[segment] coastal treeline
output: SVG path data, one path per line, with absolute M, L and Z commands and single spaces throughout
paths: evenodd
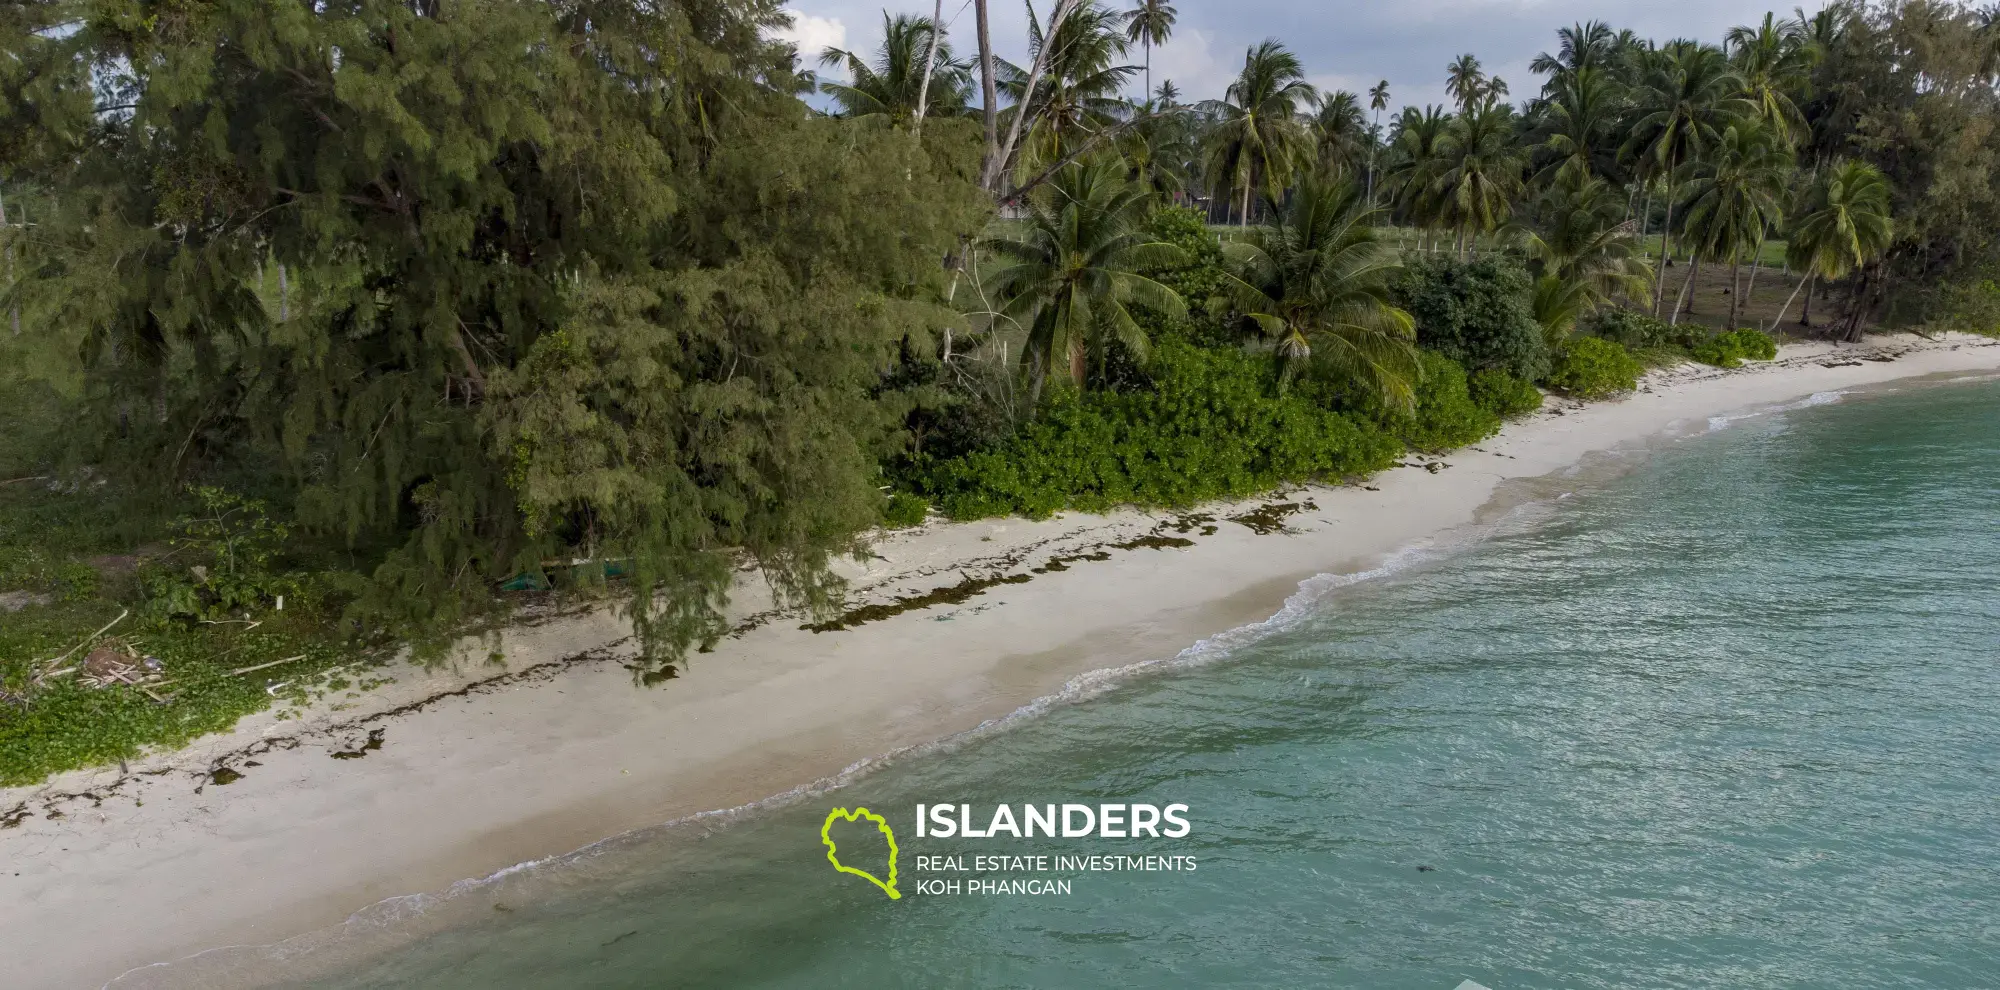
M 11 780 L 213 726 L 265 702 L 216 667 L 170 691 L 87 690 L 52 672 L 107 637 L 138 636 L 193 669 L 242 644 L 233 622 L 330 664 L 340 643 L 436 645 L 532 595 L 612 589 L 634 620 L 650 677 L 717 640 L 732 575 L 754 563 L 787 605 L 825 612 L 840 601 L 828 564 L 880 523 L 1195 501 L 1368 474 L 1405 454 L 1477 442 L 1554 390 L 1589 399 L 1629 390 L 1645 362 L 1769 358 L 1773 331 L 1856 337 L 1877 324 L 1989 330 L 2000 324 L 1996 105 L 2000 33 L 1991 12 L 1939 2 L 1855 4 L 1767 17 L 1715 39 L 1644 39 L 1595 21 L 1562 29 L 1518 92 L 1467 55 L 1444 67 L 1452 105 L 1398 108 L 1386 82 L 1362 94 L 1318 91 L 1284 39 L 1254 45 L 1223 94 L 1184 94 L 1149 68 L 1177 22 L 1171 4 L 1060 0 L 1035 8 L 1026 50 L 996 52 L 976 0 L 977 52 L 956 51 L 922 14 L 885 13 L 880 50 L 801 52 L 773 35 L 789 22 L 774 0 L 0 0 L 0 536 L 0 591 L 13 595 L 0 636 L 0 712 L 21 739 L 101 723 L 145 727 L 1 773 Z

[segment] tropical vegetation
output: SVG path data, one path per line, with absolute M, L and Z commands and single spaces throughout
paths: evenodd
M 421 657 L 546 595 L 614 599 L 637 630 L 636 677 L 653 684 L 724 634 L 731 581 L 754 564 L 787 607 L 824 614 L 842 601 L 831 564 L 885 523 L 1195 501 L 1368 474 L 1410 449 L 1441 452 L 1541 405 L 1543 387 L 1594 400 L 1633 389 L 1643 361 L 1761 359 L 1779 331 L 1854 339 L 1883 326 L 2000 331 L 2000 18 L 1948 0 L 1840 0 L 1817 13 L 1767 14 L 1716 39 L 1646 39 L 1599 21 L 1570 25 L 1512 86 L 1468 53 L 1438 67 L 1449 104 L 1393 107 L 1389 84 L 1331 92 L 1284 38 L 1253 44 L 1223 91 L 1186 96 L 1153 65 L 1179 14 L 1161 0 L 1052 0 L 1031 8 L 1023 50 L 996 52 L 986 0 L 972 0 L 974 51 L 948 43 L 943 9 L 885 14 L 875 51 L 804 51 L 776 38 L 789 17 L 770 0 L 351 0 L 336 4 L 0 0 L 0 449 L 0 781 L 20 781 L 222 725 L 278 695 L 234 673 L 282 658 L 291 686 L 335 683 L 347 659 L 414 647 Z M 122 657 L 166 663 L 173 690 L 105 678 L 86 690 L 69 660 L 115 641 Z

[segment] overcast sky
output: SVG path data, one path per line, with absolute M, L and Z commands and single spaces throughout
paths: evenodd
M 1154 83 L 1171 78 L 1188 101 L 1220 96 L 1241 65 L 1245 49 L 1273 36 L 1301 55 L 1314 85 L 1362 93 L 1381 78 L 1391 83 L 1392 106 L 1445 101 L 1443 81 L 1445 65 L 1461 52 L 1474 52 L 1490 72 L 1508 80 L 1515 101 L 1539 89 L 1539 80 L 1526 67 L 1537 52 L 1554 49 L 1556 28 L 1594 17 L 1658 40 L 1687 36 L 1718 42 L 1730 26 L 1760 20 L 1764 5 L 1723 0 L 1170 0 L 1180 16 L 1172 40 L 1152 53 Z M 797 23 L 790 35 L 811 67 L 821 49 L 831 44 L 870 55 L 881 40 L 883 0 L 791 0 Z M 997 55 L 1026 65 L 1026 16 L 1019 0 L 989 0 Z M 944 14 L 954 46 L 968 55 L 976 50 L 973 13 L 967 0 L 944 0 Z M 904 1 L 888 4 L 891 11 L 932 14 L 933 3 Z M 1053 0 L 1032 0 L 1039 16 L 1045 17 Z M 1794 0 L 1786 0 L 1779 14 L 1790 17 Z M 1134 0 L 1108 0 L 1116 8 L 1130 7 Z M 1824 5 L 1820 0 L 1805 0 L 1808 11 Z

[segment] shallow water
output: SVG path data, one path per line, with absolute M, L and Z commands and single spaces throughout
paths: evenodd
M 1985 986 L 2000 984 L 2000 612 L 2000 384 L 1937 386 L 1735 421 L 1667 446 L 1635 469 L 1515 518 L 1472 547 L 1340 590 L 1288 624 L 1191 666 L 1149 676 L 938 752 L 906 757 L 839 790 L 755 815 L 627 841 L 460 904 L 460 920 L 310 985 L 321 988 L 1305 986 L 1451 988 L 1468 978 L 1490 987 Z M 1186 803 L 1192 831 L 1185 839 L 941 839 L 914 835 L 917 803 L 995 803 Z M 921 895 L 919 882 L 955 875 L 914 869 L 918 857 L 1001 853 L 1194 855 L 1195 871 L 1007 873 L 1071 881 L 1068 895 Z M 819 831 L 829 808 L 863 805 L 886 814 L 899 842 L 899 900 L 829 865 Z M 858 826 L 833 833 L 857 859 L 870 851 Z

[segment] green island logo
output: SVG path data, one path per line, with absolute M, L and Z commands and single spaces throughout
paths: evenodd
M 826 856 L 838 872 L 859 876 L 873 883 L 892 899 L 900 899 L 900 892 L 896 889 L 898 849 L 893 831 L 885 818 L 862 807 L 850 811 L 845 808 L 835 808 L 827 816 L 822 826 L 821 837 L 828 851 Z M 836 844 L 829 832 L 837 820 L 856 821 L 864 818 L 874 823 L 888 841 L 888 878 L 887 882 L 866 871 L 843 864 L 839 858 Z

